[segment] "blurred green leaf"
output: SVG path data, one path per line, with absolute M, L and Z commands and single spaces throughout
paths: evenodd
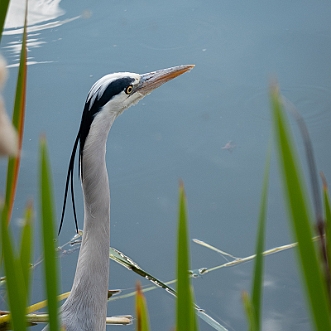
M 149 331 L 149 323 L 147 307 L 145 298 L 141 289 L 141 286 L 139 282 L 137 282 L 136 289 L 136 302 L 135 306 L 136 310 L 136 330 L 139 331 Z
M 26 290 L 23 277 L 20 260 L 15 256 L 14 248 L 13 243 L 8 227 L 6 220 L 3 216 L 4 213 L 2 209 L 0 214 L 1 220 L 1 242 L 3 255 L 4 265 L 5 274 L 7 275 L 6 282 L 7 291 L 10 311 L 11 313 L 11 322 L 13 330 L 26 330 Z
M 22 233 L 20 252 L 20 261 L 22 269 L 24 282 L 25 284 L 27 297 L 27 301 L 24 305 L 28 305 L 28 300 L 30 285 L 31 264 L 32 256 L 32 239 L 33 237 L 32 230 L 33 208 L 31 202 L 27 207 L 25 211 L 24 222 Z
M 43 248 L 44 254 L 45 276 L 46 290 L 48 303 L 49 323 L 49 331 L 56 331 L 59 329 L 58 310 L 58 301 L 57 297 L 58 291 L 58 274 L 56 252 L 56 247 L 54 239 L 56 237 L 55 226 L 54 207 L 52 191 L 51 176 L 46 140 L 43 137 L 40 142 L 40 200 L 41 212 L 42 230 Z
M 270 163 L 270 148 L 267 158 L 263 182 L 263 186 L 261 198 L 261 202 L 259 214 L 258 229 L 256 247 L 256 254 L 253 277 L 252 292 L 252 303 L 254 315 L 254 324 L 257 330 L 261 330 L 261 307 L 263 287 L 263 256 L 265 236 L 265 228 L 266 220 L 268 188 L 268 183 Z
M 330 201 L 327 182 L 324 176 L 324 174 L 321 174 L 323 183 L 323 197 L 324 205 L 325 225 L 326 245 L 327 251 L 327 255 L 329 266 L 331 262 L 331 212 Z
M 4 27 L 6 17 L 9 5 L 9 0 L 0 0 L 0 43 L 1 41 L 2 35 Z
M 255 310 L 251 300 L 248 293 L 245 291 L 243 292 L 242 293 L 242 299 L 244 307 L 248 322 L 249 326 L 249 331 L 256 331 L 258 330 L 256 324 L 256 318 L 254 310 Z
M 20 57 L 20 62 L 17 81 L 15 99 L 13 114 L 13 124 L 16 129 L 18 133 L 18 138 L 19 150 L 21 150 L 23 135 L 24 126 L 25 108 L 26 89 L 27 67 L 26 61 L 27 57 L 27 49 L 26 45 L 27 37 L 27 7 L 26 5 L 22 45 Z M 4 215 L 6 222 L 9 223 L 10 219 L 15 196 L 19 170 L 20 164 L 20 154 L 16 157 L 9 157 L 8 161 L 6 181 L 6 189 L 5 204 L 7 205 L 6 212 Z
M 177 324 L 176 331 L 193 331 L 197 330 L 197 325 L 196 316 L 194 308 L 189 275 L 190 266 L 188 234 L 186 200 L 183 184 L 181 182 L 179 190 L 179 203 L 178 226 L 178 235 L 177 258 L 177 299 L 176 322 Z
M 317 330 L 331 330 L 330 307 L 328 300 L 325 281 L 321 269 L 321 264 L 312 240 L 311 218 L 305 191 L 297 162 L 297 158 L 290 133 L 282 107 L 281 99 L 277 87 L 273 86 L 271 89 L 271 101 L 273 113 L 273 119 L 277 148 L 279 152 L 279 157 L 280 167 L 283 177 L 285 194 L 290 216 L 290 220 L 294 233 L 295 239 L 298 243 L 298 247 L 299 259 L 302 270 L 302 274 L 307 291 L 310 308 L 313 318 L 314 324 Z
M 194 295 L 193 286 L 190 286 L 191 300 L 192 304 L 191 315 L 190 319 L 191 317 L 192 330 L 194 331 L 198 331 L 198 327 L 197 316 L 195 306 L 195 299 Z M 221 325 L 217 324 L 216 325 L 211 322 L 210 319 L 205 319 L 206 322 L 216 330 L 222 330 L 224 329 Z M 206 313 L 205 315 L 206 315 L 209 317 Z M 199 314 L 198 315 L 199 317 Z

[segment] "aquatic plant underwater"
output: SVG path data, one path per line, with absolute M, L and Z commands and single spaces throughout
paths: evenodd
M 218 249 L 200 241 L 198 243 L 227 255 L 234 260 L 218 267 L 199 270 L 199 276 L 220 268 L 238 264 L 250 260 L 254 260 L 254 269 L 250 294 L 243 289 L 242 298 L 249 330 L 261 330 L 263 278 L 263 260 L 265 255 L 296 247 L 300 269 L 310 309 L 312 324 L 316 330 L 331 330 L 330 304 L 331 300 L 331 275 L 330 271 L 331 253 L 331 213 L 327 183 L 323 176 L 323 202 L 320 196 L 319 181 L 308 131 L 298 111 L 281 96 L 277 84 L 271 84 L 270 94 L 273 130 L 273 139 L 283 180 L 284 196 L 288 206 L 290 224 L 293 230 L 294 244 L 265 251 L 264 246 L 268 193 L 268 184 L 271 147 L 270 143 L 266 162 L 257 228 L 256 249 L 255 255 L 247 258 L 236 258 Z M 41 136 L 39 148 L 39 202 L 40 206 L 39 217 L 42 230 L 46 300 L 29 306 L 29 296 L 33 266 L 32 262 L 34 209 L 32 202 L 28 202 L 23 217 L 24 221 L 18 251 L 14 243 L 8 226 L 10 222 L 20 165 L 20 155 L 15 148 L 9 147 L 2 154 L 9 154 L 6 180 L 5 197 L 0 207 L 0 261 L 4 275 L 1 279 L 1 286 L 6 286 L 9 311 L 0 315 L 0 327 L 5 329 L 24 330 L 35 323 L 48 322 L 50 330 L 61 330 L 58 314 L 59 301 L 67 297 L 69 293 L 59 294 L 59 279 L 58 275 L 56 238 L 54 205 L 51 174 L 46 138 Z M 110 248 L 110 258 L 152 282 L 151 288 L 155 288 L 155 284 L 176 297 L 176 315 L 174 324 L 177 331 L 198 330 L 198 316 L 216 330 L 226 330 L 226 328 L 213 319 L 202 309 L 194 304 L 194 294 L 190 279 L 195 274 L 190 271 L 189 239 L 188 228 L 187 205 L 183 183 L 179 183 L 178 213 L 177 276 L 173 282 L 164 283 L 142 269 L 133 261 L 117 250 Z M 27 29 L 25 20 L 12 123 L 17 133 L 9 142 L 21 150 L 24 127 L 26 82 L 27 78 Z M 305 146 L 312 190 L 314 216 L 312 216 L 308 195 L 284 109 L 288 109 L 298 123 Z M 136 330 L 150 330 L 147 305 L 143 293 L 149 288 L 143 289 L 137 282 L 136 301 Z M 9 1 L 0 1 L 0 39 L 2 32 Z M 126 324 L 133 322 L 131 315 L 108 319 L 107 323 Z M 39 314 L 33 313 L 47 306 L 48 314 Z M 176 290 L 169 286 L 176 282 Z M 109 292 L 110 301 L 115 293 Z M 12 130 L 1 126 L 0 130 Z M 80 237 L 75 237 L 77 243 Z

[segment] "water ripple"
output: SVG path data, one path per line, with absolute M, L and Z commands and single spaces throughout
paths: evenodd
M 27 47 L 29 51 L 34 48 L 38 48 L 43 46 L 47 43 L 43 37 L 41 31 L 58 27 L 73 21 L 86 16 L 84 13 L 81 15 L 70 18 L 59 20 L 58 17 L 64 15 L 65 11 L 59 7 L 60 0 L 30 0 L 28 8 Z M 25 9 L 24 2 L 17 0 L 12 0 L 10 4 L 6 19 L 3 35 L 10 36 L 13 38 L 1 49 L 8 51 L 7 60 L 9 63 L 8 67 L 17 67 L 19 64 L 19 56 L 21 49 L 21 35 L 23 32 L 23 26 Z M 29 57 L 27 63 L 29 65 L 54 62 L 52 61 L 37 61 L 29 52 Z

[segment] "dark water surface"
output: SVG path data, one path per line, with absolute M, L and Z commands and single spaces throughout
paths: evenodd
M 175 278 L 175 256 L 178 180 L 183 179 L 187 194 L 191 238 L 198 238 L 234 255 L 242 257 L 254 254 L 256 228 L 265 159 L 271 128 L 268 86 L 271 79 L 277 79 L 283 95 L 299 109 L 307 124 L 314 146 L 318 170 L 323 171 L 331 184 L 330 142 L 331 138 L 331 45 L 331 2 L 293 1 L 248 2 L 244 1 L 125 1 L 30 1 L 29 57 L 26 121 L 22 161 L 13 225 L 17 228 L 27 200 L 31 197 L 37 203 L 37 180 L 38 140 L 41 132 L 47 135 L 51 159 L 58 219 L 61 211 L 66 172 L 71 150 L 78 128 L 85 99 L 91 85 L 104 74 L 118 71 L 145 72 L 181 64 L 196 64 L 195 70 L 163 86 L 118 118 L 112 128 L 107 148 L 107 159 L 112 195 L 111 218 L 111 244 L 129 256 L 150 273 L 165 281 Z M 263 330 L 312 330 L 298 271 L 294 249 L 266 257 L 263 310 Z M 211 316 L 230 330 L 243 330 L 247 328 L 241 301 L 241 291 L 251 289 L 252 262 L 220 270 L 193 280 L 197 304 Z M 276 158 L 273 152 L 270 183 L 266 245 L 269 248 L 290 243 L 292 239 L 286 216 Z M 12 10 L 0 50 L 9 64 L 10 78 L 4 91 L 8 110 L 12 107 L 21 35 L 22 9 L 18 3 Z M 146 294 L 152 329 L 160 331 L 171 330 L 174 323 L 174 299 L 159 288 Z M 110 288 L 121 288 L 125 294 L 132 291 L 138 276 L 111 262 Z M 192 268 L 210 267 L 226 262 L 223 256 L 192 243 Z M 62 291 L 71 290 L 78 252 L 61 257 Z M 109 315 L 133 314 L 133 298 L 109 303 Z M 63 231 L 58 244 L 66 243 L 74 234 L 72 208 L 68 208 Z M 32 302 L 43 299 L 41 268 L 36 269 Z M 78 215 L 82 229 L 83 212 L 80 187 L 77 179 L 76 188 Z M 6 162 L 0 161 L 1 185 L 3 192 Z M 303 146 L 293 122 L 299 153 L 303 156 Z M 39 233 L 36 228 L 35 260 L 39 259 Z M 200 330 L 213 330 L 200 320 Z M 108 328 L 134 330 L 134 326 Z

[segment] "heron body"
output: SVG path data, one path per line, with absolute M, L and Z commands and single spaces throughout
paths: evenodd
M 107 299 L 109 272 L 110 220 L 110 193 L 105 159 L 107 138 L 111 127 L 117 117 L 126 109 L 135 104 L 145 96 L 164 83 L 192 69 L 194 65 L 184 65 L 156 71 L 141 75 L 127 72 L 117 73 L 104 76 L 93 85 L 87 97 L 78 134 L 74 146 L 69 165 L 66 185 L 65 196 L 60 229 L 62 225 L 69 186 L 71 184 L 72 201 L 74 205 L 73 184 L 73 172 L 75 155 L 79 142 L 80 176 L 84 199 L 84 220 L 83 235 L 73 284 L 70 295 L 61 308 L 61 322 L 67 331 L 104 331 L 106 327 Z

